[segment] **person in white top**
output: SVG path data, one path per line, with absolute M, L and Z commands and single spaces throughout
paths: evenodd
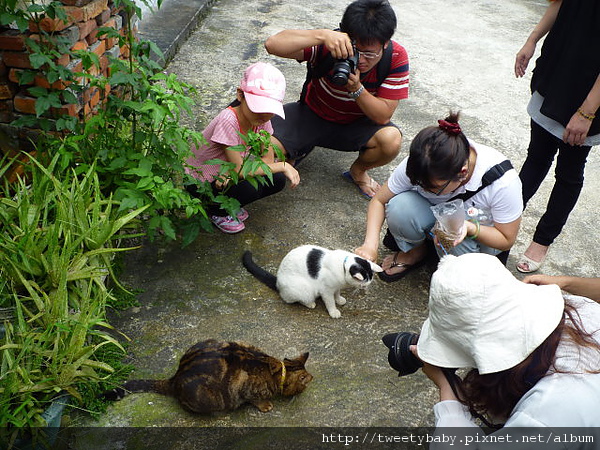
M 524 434 L 531 436 L 532 429 L 547 439 L 545 448 L 598 448 L 581 446 L 582 427 L 600 427 L 600 416 L 597 409 L 600 402 L 600 304 L 587 298 L 563 294 L 559 286 L 529 284 L 518 280 L 493 255 L 473 254 L 443 257 L 431 280 L 428 317 L 424 322 L 416 345 L 410 346 L 410 351 L 424 363 L 422 370 L 439 388 L 440 400 L 434 407 L 437 434 L 449 432 L 448 427 L 461 427 L 456 431 L 462 441 L 474 443 L 469 448 L 534 448 Z M 503 424 L 503 428 L 485 437 L 474 417 L 482 418 L 495 424 Z M 469 368 L 463 378 L 447 375 L 449 368 Z M 564 443 L 565 426 L 575 438 L 574 442 Z M 497 442 L 507 442 L 509 436 L 513 446 L 498 447 Z M 597 439 L 592 429 L 586 436 Z M 429 448 L 446 448 L 442 444 Z
M 430 206 L 450 201 L 458 196 L 463 196 L 465 209 L 473 208 L 487 211 L 491 220 L 485 223 L 465 221 L 456 239 L 449 245 L 436 247 L 438 255 L 477 252 L 496 254 L 509 250 L 515 242 L 520 225 L 523 208 L 521 183 L 517 173 L 505 156 L 493 148 L 468 140 L 458 123 L 459 113 L 451 113 L 446 119 L 438 121 L 438 126 L 429 126 L 420 131 L 412 141 L 409 154 L 400 164 L 370 202 L 368 207 L 365 240 L 354 252 L 374 262 L 377 257 L 380 233 L 383 223 L 387 219 L 388 233 L 382 243 L 396 252 L 384 258 L 382 264 L 384 271 L 378 274 L 385 282 L 397 281 L 425 260 L 428 251 L 427 240 L 432 238 L 431 231 L 437 221 Z M 506 172 L 482 189 L 484 176 L 491 169 L 508 162 Z

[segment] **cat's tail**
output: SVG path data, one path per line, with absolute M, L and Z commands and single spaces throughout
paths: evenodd
M 273 290 L 278 291 L 276 283 L 277 281 L 277 277 L 256 264 L 252 258 L 252 253 L 249 251 L 245 251 L 242 258 L 242 262 L 245 268 L 254 276 L 260 281 Z
M 149 392 L 153 392 L 165 395 L 172 396 L 172 386 L 170 380 L 151 380 L 141 379 L 139 380 L 130 380 L 126 382 L 121 386 L 105 392 L 101 395 L 105 399 L 111 401 L 119 400 L 132 393 Z

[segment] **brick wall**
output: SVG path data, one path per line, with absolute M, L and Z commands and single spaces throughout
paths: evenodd
M 31 151 L 33 147 L 31 140 L 39 136 L 39 131 L 30 129 L 19 129 L 9 124 L 22 115 L 35 115 L 35 107 L 36 99 L 28 93 L 28 88 L 35 86 L 64 90 L 67 86 L 60 80 L 51 83 L 40 73 L 27 85 L 19 84 L 19 72 L 32 68 L 29 59 L 29 54 L 25 44 L 25 38 L 39 39 L 40 29 L 55 36 L 59 36 L 67 41 L 72 50 L 88 50 L 99 56 L 100 66 L 91 74 L 107 76 L 108 72 L 108 55 L 124 58 L 128 56 L 128 48 L 119 47 L 116 38 L 98 37 L 99 27 L 112 27 L 124 34 L 127 22 L 124 18 L 124 12 L 116 8 L 111 0 L 61 0 L 68 18 L 66 22 L 56 19 L 44 18 L 38 23 L 31 22 L 27 31 L 22 34 L 17 30 L 0 27 L 0 151 L 4 154 L 12 154 L 19 150 Z M 46 116 L 57 117 L 63 113 L 83 119 L 97 110 L 104 95 L 96 88 L 89 87 L 78 97 L 78 104 L 66 104 L 59 108 L 53 108 Z M 69 54 L 64 54 L 55 61 L 74 72 L 82 71 L 81 60 L 72 58 Z M 104 94 L 110 92 L 110 86 L 106 87 Z M 85 88 L 86 80 L 82 79 L 81 82 Z

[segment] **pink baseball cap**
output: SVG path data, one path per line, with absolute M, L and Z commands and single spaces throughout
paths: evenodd
M 269 113 L 276 114 L 282 118 L 286 118 L 283 108 L 283 101 L 285 94 L 286 83 L 284 76 L 280 70 L 270 64 L 258 62 L 249 66 L 245 71 L 239 88 L 245 93 L 245 98 L 251 111 L 255 113 Z

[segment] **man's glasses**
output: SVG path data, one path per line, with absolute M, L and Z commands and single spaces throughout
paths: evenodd
M 377 58 L 382 54 L 383 48 L 377 53 L 366 51 L 361 51 L 357 49 L 356 49 L 359 55 L 359 56 L 363 56 L 367 59 L 373 59 Z

